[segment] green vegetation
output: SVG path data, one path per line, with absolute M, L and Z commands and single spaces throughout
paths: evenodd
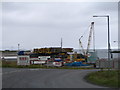
M 120 81 L 117 79 L 119 79 L 118 76 L 120 73 L 120 71 L 118 70 L 114 71 L 116 70 L 112 70 L 108 71 L 99 71 L 91 73 L 84 78 L 89 82 L 90 82 L 94 84 L 105 86 L 110 87 L 118 87 L 116 88 L 120 87 Z
M 2 67 L 2 60 L 0 60 L 0 67 Z
M 60 67 L 48 67 L 44 65 L 25 65 L 27 66 L 21 65 L 17 65 L 17 61 L 2 61 L 2 67 L 6 67 L 17 68 L 41 68 L 54 69 L 92 69 L 94 68 L 86 67 L 70 67 L 66 66 Z
M 17 61 L 2 61 L 2 67 L 17 67 Z

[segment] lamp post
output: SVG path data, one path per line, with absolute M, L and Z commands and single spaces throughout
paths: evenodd
M 19 53 L 20 45 L 20 44 L 18 44 L 18 51 Z
M 108 26 L 108 55 L 109 67 L 110 65 L 110 36 L 109 23 L 109 15 L 95 15 L 92 17 L 106 17 L 107 18 Z M 108 68 L 108 70 L 109 70 L 109 69 Z

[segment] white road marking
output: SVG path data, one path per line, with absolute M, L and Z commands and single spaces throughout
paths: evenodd
M 9 74 L 17 72 L 22 72 L 28 70 L 33 71 L 42 70 L 40 71 L 45 70 L 55 70 L 53 69 L 24 69 L 22 70 L 17 70 L 6 72 L 0 73 L 3 74 Z
M 12 73 L 25 71 L 26 70 L 14 70 L 16 71 L 4 72 L 1 74 L 11 74 Z

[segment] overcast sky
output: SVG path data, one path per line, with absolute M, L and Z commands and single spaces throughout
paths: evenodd
M 2 3 L 2 49 L 8 49 L 12 50 L 17 49 L 17 45 L 20 44 L 20 48 L 23 49 L 30 49 L 38 47 L 53 47 L 60 46 L 61 38 L 63 39 L 63 47 L 80 48 L 78 39 L 84 34 L 84 36 L 81 40 L 83 44 L 84 49 L 85 48 L 87 47 L 89 30 L 90 25 L 93 20 L 95 23 L 95 28 L 94 26 L 95 34 L 95 44 L 96 48 L 107 48 L 107 18 L 104 17 L 100 18 L 94 18 L 91 16 L 96 15 L 109 15 L 110 17 L 110 35 L 111 47 L 114 48 L 118 46 L 118 44 L 113 42 L 114 41 L 118 41 L 118 3 L 116 2 L 77 2 L 42 2 L 13 2 L 6 2 Z M 92 44 L 92 40 L 91 43 L 91 48 L 93 47 Z

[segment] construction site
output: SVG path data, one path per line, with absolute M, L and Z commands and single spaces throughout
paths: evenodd
M 30 52 L 29 53 L 27 52 L 18 50 L 17 61 L 17 65 L 23 65 L 40 64 L 50 66 L 62 67 L 63 66 L 89 66 L 90 64 L 95 66 L 95 63 L 98 58 L 95 50 L 95 45 L 93 51 L 89 51 L 91 43 L 91 40 L 93 40 L 93 44 L 95 42 L 94 39 L 94 22 L 91 22 L 89 30 L 89 34 L 88 39 L 87 49 L 84 49 L 82 43 L 81 38 L 84 36 L 82 36 L 77 40 L 79 40 L 80 50 L 82 51 L 81 53 L 75 52 L 72 50 L 75 48 L 63 48 L 62 42 L 62 38 L 61 41 L 61 46 L 59 47 L 51 47 L 39 48 L 35 48 Z
M 70 66 L 70 67 L 74 66 L 79 67 L 83 67 L 81 66 L 87 67 L 102 68 L 118 68 L 118 61 L 117 59 L 113 60 L 112 57 L 113 53 L 115 54 L 116 52 L 112 52 L 110 53 L 111 57 L 109 62 L 107 58 L 100 59 L 98 55 L 97 51 L 95 47 L 95 35 L 94 26 L 94 22 L 91 22 L 88 29 L 88 33 L 87 38 L 85 43 L 83 43 L 82 39 L 85 37 L 84 34 L 79 37 L 81 38 L 78 38 L 79 46 L 79 50 L 77 50 L 81 52 L 74 51 L 76 50 L 73 48 L 64 48 L 62 40 L 62 37 L 61 39 L 60 46 L 58 47 L 48 47 L 38 48 L 34 48 L 30 51 L 22 50 L 19 49 L 20 48 L 20 44 L 18 44 L 18 49 L 17 51 L 3 51 L 2 54 L 2 60 L 6 60 L 8 61 L 15 60 L 17 65 L 20 66 L 38 65 L 41 65 L 53 67 L 57 67 Z M 83 47 L 87 46 L 86 47 L 86 48 Z M 86 31 L 85 32 L 86 34 Z

